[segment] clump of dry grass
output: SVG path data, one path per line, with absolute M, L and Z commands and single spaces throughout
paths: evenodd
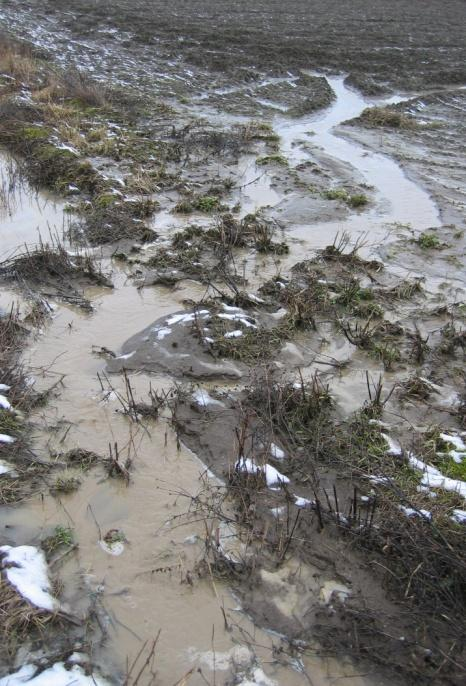
M 18 648 L 18 644 L 22 642 L 33 632 L 43 632 L 49 623 L 55 619 L 53 615 L 28 603 L 21 595 L 19 595 L 12 585 L 0 574 L 0 634 L 2 641 L 2 650 L 9 658 L 13 657 Z
M 369 127 L 385 127 L 394 129 L 409 130 L 414 130 L 422 128 L 413 116 L 402 112 L 390 106 L 384 107 L 370 107 L 365 109 L 358 118 L 352 121 L 364 124 Z
M 14 281 L 30 296 L 37 297 L 37 291 L 43 291 L 50 297 L 51 293 L 58 298 L 88 310 L 93 309 L 90 303 L 78 289 L 79 285 L 95 284 L 107 287 L 112 287 L 111 283 L 98 268 L 91 255 L 85 252 L 71 256 L 60 242 L 45 243 L 41 241 L 37 248 L 31 249 L 25 247 L 23 251 L 7 259 L 0 264 L 0 277 L 7 281 Z

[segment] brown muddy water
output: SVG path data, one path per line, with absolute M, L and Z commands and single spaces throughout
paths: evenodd
M 126 662 L 161 630 L 155 667 L 161 684 L 172 684 L 192 668 L 203 670 L 192 674 L 189 684 L 222 683 L 249 664 L 247 684 L 326 685 L 341 683 L 357 686 L 385 683 L 375 674 L 361 674 L 351 664 L 317 655 L 317 647 L 302 650 L 297 657 L 277 657 L 276 648 L 282 646 L 282 638 L 255 626 L 240 608 L 228 585 L 207 575 L 199 579 L 195 565 L 203 558 L 206 520 L 190 514 L 193 496 L 222 488 L 222 484 L 209 475 L 194 454 L 179 444 L 167 418 L 133 424 L 121 413 L 115 390 L 124 394 L 124 378 L 111 376 L 114 391 L 96 377 L 105 367 L 106 360 L 92 352 L 102 346 L 117 353 L 126 340 L 161 317 L 180 310 L 185 299 L 199 300 L 205 289 L 194 281 L 184 281 L 174 289 L 155 288 L 138 291 L 123 269 L 106 260 L 102 267 L 112 271 L 113 291 L 96 289 L 85 292 L 95 308 L 89 315 L 57 302 L 52 321 L 39 332 L 23 356 L 39 391 L 63 378 L 46 407 L 35 412 L 36 450 L 43 459 L 78 446 L 108 456 L 109 442 L 134 461 L 129 485 L 105 478 L 99 467 L 79 476 L 83 484 L 74 494 L 57 497 L 49 495 L 33 498 L 17 507 L 1 508 L 3 538 L 10 544 L 35 544 L 61 524 L 73 528 L 79 548 L 61 564 L 59 575 L 64 583 L 64 597 L 76 613 L 84 612 L 91 601 L 98 604 L 108 640 L 95 648 L 95 660 L 106 673 L 123 673 Z M 304 211 L 293 215 L 293 200 L 272 187 L 270 173 L 258 171 L 250 157 L 241 158 L 237 171 L 242 187 L 238 194 L 242 215 L 266 204 L 278 219 L 285 219 L 291 254 L 281 261 L 245 255 L 245 268 L 252 290 L 270 276 L 331 242 L 338 231 L 348 231 L 354 241 L 359 235 L 368 235 L 367 251 L 371 253 L 398 223 L 411 224 L 418 230 L 439 225 L 438 210 L 427 194 L 405 175 L 395 162 L 336 135 L 333 127 L 360 112 L 369 102 L 344 86 L 342 76 L 329 79 L 337 95 L 336 103 L 323 113 L 293 121 L 277 115 L 273 123 L 282 140 L 282 152 L 292 165 L 307 160 L 325 158 L 346 167 L 375 188 L 375 204 L 365 213 L 354 213 L 342 220 L 308 224 Z M 3 255 L 23 243 L 37 243 L 37 227 L 46 239 L 50 227 L 61 228 L 65 222 L 62 204 L 42 194 L 33 195 L 20 183 L 0 219 L 0 250 Z M 135 394 L 143 400 L 151 387 L 168 390 L 172 377 L 135 374 L 130 378 Z M 277 606 L 299 623 L 299 599 L 277 579 Z M 120 555 L 111 555 L 99 540 L 111 529 L 120 529 L 126 540 Z M 156 216 L 153 227 L 167 236 L 185 222 L 166 212 Z M 324 603 L 330 600 L 332 590 L 343 592 L 333 579 L 325 579 L 314 588 Z M 346 410 L 354 409 L 355 386 L 341 381 Z M 4 308 L 17 296 L 6 290 L 1 298 Z M 355 372 L 356 389 L 364 385 L 362 368 Z M 230 630 L 225 630 L 224 611 Z

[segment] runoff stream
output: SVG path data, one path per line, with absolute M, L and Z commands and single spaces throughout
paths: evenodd
M 300 660 L 274 661 L 274 648 L 281 638 L 253 625 L 249 617 L 245 615 L 227 584 L 211 578 L 189 581 L 196 562 L 201 558 L 206 534 L 203 522 L 185 518 L 192 496 L 204 489 L 220 487 L 192 452 L 179 444 L 167 419 L 142 426 L 128 422 L 112 392 L 103 391 L 97 375 L 105 368 L 105 360 L 93 353 L 93 345 L 119 351 L 124 341 L 162 316 L 178 311 L 186 298 L 199 299 L 205 288 L 188 279 L 173 289 L 155 287 L 138 291 L 123 270 L 112 264 L 114 290 L 95 288 L 86 292 L 95 310 L 87 314 L 57 302 L 53 318 L 35 338 L 23 357 L 39 391 L 62 378 L 48 404 L 33 416 L 37 431 L 35 449 L 41 458 L 77 447 L 108 456 L 108 445 L 117 443 L 122 454 L 133 459 L 130 485 L 106 478 L 98 469 L 80 475 L 82 485 L 75 493 L 58 498 L 47 495 L 31 499 L 15 507 L 0 507 L 4 544 L 35 544 L 59 525 L 73 527 L 78 549 L 61 564 L 59 575 L 64 584 L 64 596 L 76 613 L 83 611 L 90 595 L 97 601 L 109 639 L 96 648 L 95 661 L 111 674 L 125 669 L 125 661 L 135 656 L 144 642 L 153 640 L 161 629 L 156 656 L 156 668 L 160 684 L 173 684 L 193 667 L 202 669 L 203 675 L 194 670 L 188 684 L 224 683 L 234 647 L 250 644 L 262 672 L 256 674 L 256 684 L 328 685 L 343 677 L 348 686 L 382 683 L 361 674 L 348 662 L 321 657 L 315 650 L 304 651 Z M 409 223 L 419 231 L 439 224 L 438 210 L 427 194 L 408 178 L 394 161 L 341 137 L 334 129 L 343 121 L 357 115 L 370 103 L 344 85 L 343 77 L 328 78 L 337 98 L 324 112 L 293 121 L 278 114 L 272 122 L 281 139 L 282 152 L 293 166 L 313 155 L 349 165 L 376 190 L 376 203 L 366 211 L 337 222 L 310 223 L 298 222 L 286 228 L 292 247 L 289 264 L 332 241 L 337 231 L 347 231 L 354 239 L 360 233 L 368 235 L 372 244 L 382 239 L 394 222 Z M 61 232 L 66 221 L 62 204 L 43 194 L 33 194 L 21 185 L 0 217 L 0 251 L 3 256 L 24 244 L 35 244 L 39 233 L 46 240 L 50 232 Z M 271 186 L 267 173 L 240 193 L 244 212 L 261 205 L 279 205 L 283 200 Z M 135 394 L 143 399 L 151 388 L 168 389 L 174 380 L 166 376 L 135 374 L 130 378 Z M 113 528 L 122 531 L 126 539 L 121 555 L 109 555 L 98 542 L 102 535 Z M 163 233 L 179 228 L 168 216 L 155 216 L 154 227 Z M 15 292 L 2 290 L 0 306 L 6 308 L 20 297 Z M 258 174 L 244 159 L 244 182 Z M 124 394 L 124 378 L 112 376 L 112 385 Z M 224 612 L 232 630 L 225 631 Z

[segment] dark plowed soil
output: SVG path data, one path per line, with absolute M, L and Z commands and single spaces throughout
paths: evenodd
M 5 12 L 31 11 L 38 22 L 53 20 L 53 14 L 66 12 L 66 24 L 73 39 L 86 40 L 98 38 L 99 42 L 115 38 L 112 27 L 128 33 L 122 47 L 135 53 L 150 46 L 151 57 L 166 63 L 183 62 L 197 69 L 226 73 L 235 79 L 254 80 L 258 71 L 276 74 L 299 68 L 347 71 L 351 83 L 363 90 L 374 93 L 387 88 L 417 89 L 435 85 L 466 83 L 466 14 L 463 0 L 451 0 L 447 3 L 437 0 L 397 0 L 391 3 L 379 0 L 290 0 L 286 4 L 279 0 L 255 1 L 200 0 L 196 2 L 156 0 L 59 0 L 20 2 L 4 0 Z

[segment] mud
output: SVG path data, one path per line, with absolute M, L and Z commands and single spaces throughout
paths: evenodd
M 244 88 L 247 107 L 250 102 L 247 91 L 256 87 L 263 73 L 280 76 L 287 71 L 312 68 L 348 72 L 353 85 L 371 95 L 393 87 L 401 90 L 420 89 L 428 85 L 463 84 L 466 79 L 463 42 L 464 14 L 461 0 L 449 3 L 446 9 L 442 3 L 399 2 L 396 12 L 390 13 L 383 2 L 326 2 L 316 1 L 311 4 L 299 0 L 289 3 L 285 14 L 279 2 L 236 4 L 233 11 L 227 4 L 213 4 L 208 0 L 194 6 L 180 1 L 168 6 L 163 2 L 101 2 L 97 5 L 86 0 L 75 0 L 71 3 L 50 2 L 45 5 L 29 0 L 24 2 L 4 3 L 3 17 L 16 32 L 35 39 L 48 49 L 53 49 L 59 60 L 66 63 L 77 60 L 83 67 L 104 79 L 111 75 L 123 84 L 157 89 L 161 96 L 190 97 L 217 89 Z
M 2 423 L 17 441 L 0 443 L 2 454 L 18 472 L 1 474 L 2 544 L 42 546 L 47 552 L 55 591 L 75 622 L 71 627 L 49 617 L 45 635 L 30 625 L 19 650 L 10 631 L 1 649 L 2 676 L 31 661 L 47 666 L 82 650 L 92 672 L 118 684 L 329 684 L 340 678 L 353 685 L 428 683 L 460 684 L 464 676 L 464 370 L 464 96 L 465 77 L 460 3 L 422 5 L 400 2 L 395 15 L 379 3 L 290 3 L 285 14 L 279 5 L 188 3 L 41 3 L 32 1 L 2 4 L 0 18 L 11 33 L 34 42 L 10 69 L 23 69 L 21 78 L 1 77 L 2 141 L 16 153 L 21 174 L 6 161 L 0 189 L 2 274 L 0 334 L 11 344 L 2 360 Z M 141 679 L 124 673 L 140 651 Z M 25 257 L 9 254 L 23 240 L 31 245 Z M 56 169 L 43 164 L 43 151 L 60 159 Z M 6 316 L 15 300 L 20 305 L 12 324 Z

